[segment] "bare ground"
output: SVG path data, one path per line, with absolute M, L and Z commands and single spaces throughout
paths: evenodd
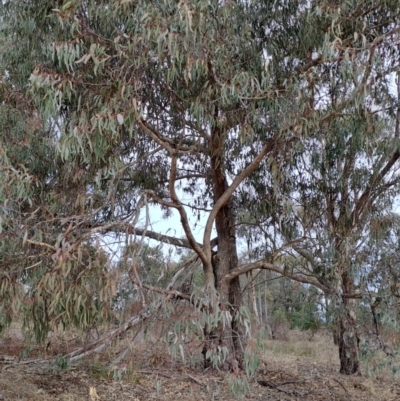
M 115 349 L 109 350 L 101 358 L 83 362 L 61 373 L 57 372 L 56 366 L 41 362 L 59 353 L 68 351 L 76 347 L 77 341 L 73 339 L 58 338 L 42 349 L 34 348 L 26 353 L 28 359 L 20 359 L 24 348 L 22 341 L 11 330 L 0 342 L 0 370 L 0 400 L 9 401 L 81 401 L 85 400 L 94 401 L 132 400 L 136 401 L 153 400 L 171 401 L 190 400 L 231 400 L 243 398 L 247 400 L 302 401 L 332 400 L 347 401 L 389 401 L 400 400 L 400 381 L 386 369 L 376 370 L 373 376 L 369 375 L 368 365 L 363 366 L 363 375 L 346 377 L 338 373 L 339 367 L 337 350 L 328 334 L 318 333 L 312 340 L 305 334 L 294 331 L 287 334 L 285 340 L 264 340 L 260 354 L 261 364 L 256 376 L 251 379 L 246 394 L 241 393 L 241 376 L 214 371 L 204 371 L 199 368 L 189 368 L 174 360 L 165 349 L 165 345 L 156 339 L 146 343 L 136 338 L 134 347 L 130 353 L 129 361 L 121 363 L 115 372 L 109 372 L 106 367 L 119 351 Z M 380 365 L 378 360 L 369 363 Z

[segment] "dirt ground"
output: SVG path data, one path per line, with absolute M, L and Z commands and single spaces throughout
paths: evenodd
M 337 351 L 329 335 L 320 332 L 311 340 L 304 333 L 290 332 L 283 340 L 264 340 L 260 354 L 261 364 L 256 376 L 250 380 L 248 387 L 240 385 L 242 378 L 233 374 L 214 371 L 204 371 L 199 368 L 190 369 L 173 360 L 161 344 L 154 342 L 151 347 L 137 343 L 131 354 L 129 366 L 121 364 L 121 369 L 113 373 L 107 370 L 107 359 L 102 359 L 86 361 L 77 366 L 70 367 L 61 373 L 52 365 L 42 362 L 45 357 L 75 345 L 70 341 L 68 346 L 60 341 L 54 345 L 48 345 L 47 350 L 31 349 L 26 359 L 19 358 L 24 349 L 22 343 L 11 333 L 0 340 L 0 400 L 9 401 L 87 401 L 129 401 L 160 400 L 165 401 L 196 400 L 232 400 L 237 399 L 273 401 L 292 401 L 296 400 L 309 401 L 325 400 L 342 401 L 383 401 L 400 400 L 400 383 L 398 379 L 382 369 L 371 377 L 367 372 L 367 366 L 363 366 L 364 373 L 360 376 L 346 377 L 338 373 L 339 367 Z M 110 350 L 108 357 L 112 357 L 116 350 Z

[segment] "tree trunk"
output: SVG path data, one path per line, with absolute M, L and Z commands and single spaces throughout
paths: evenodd
M 242 365 L 245 345 L 243 342 L 243 329 L 237 319 L 237 313 L 242 305 L 242 294 L 238 277 L 228 282 L 224 276 L 237 266 L 238 262 L 236 247 L 236 240 L 234 226 L 234 219 L 230 218 L 232 214 L 232 209 L 230 205 L 227 205 L 222 208 L 223 213 L 217 215 L 216 227 L 218 235 L 218 251 L 213 257 L 213 266 L 217 293 L 219 297 L 219 308 L 223 311 L 229 311 L 232 317 L 231 325 L 223 325 L 221 321 L 217 328 L 210 333 L 215 346 L 217 341 L 218 346 L 227 347 L 230 357 L 229 364 L 234 360 L 238 361 L 239 366 Z
M 342 303 L 342 307 L 339 316 L 339 326 L 338 335 L 340 366 L 340 373 L 348 375 L 359 373 L 359 343 L 360 341 L 358 336 L 354 301 L 353 299 L 343 298 Z M 347 273 L 345 273 L 342 278 L 343 292 L 347 294 L 351 293 L 353 285 Z
M 348 375 L 359 373 L 359 338 L 357 334 L 356 321 L 354 312 L 345 309 L 344 316 L 340 316 L 339 335 L 338 341 L 339 345 L 340 369 L 340 373 Z
M 218 350 L 218 347 L 226 347 L 229 352 L 229 360 L 227 361 L 230 365 L 242 366 L 245 346 L 244 339 L 244 331 L 237 318 L 237 313 L 242 305 L 242 292 L 240 286 L 239 276 L 232 280 L 228 280 L 225 278 L 227 274 L 238 266 L 235 223 L 236 219 L 233 200 L 232 198 L 218 211 L 215 221 L 215 227 L 217 232 L 218 242 L 218 250 L 213 256 L 212 264 L 214 273 L 215 283 L 215 288 L 218 295 L 219 303 L 219 308 L 223 311 L 229 311 L 232 317 L 230 325 L 223 325 L 221 320 L 217 327 L 206 333 L 206 340 L 203 354 L 206 355 L 208 349 Z M 224 146 L 226 135 L 222 130 L 215 128 L 212 133 L 211 138 L 211 161 L 214 196 L 214 202 L 216 202 L 228 188 L 228 184 L 224 169 Z M 205 360 L 205 364 L 209 364 L 209 361 Z

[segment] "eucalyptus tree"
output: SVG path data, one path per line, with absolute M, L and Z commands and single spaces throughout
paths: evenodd
M 278 256 L 280 262 L 285 264 L 287 275 L 315 278 L 315 284 L 335 306 L 338 329 L 339 353 L 342 373 L 351 374 L 359 371 L 359 335 L 356 318 L 357 300 L 364 299 L 374 305 L 378 288 L 383 289 L 382 285 L 372 285 L 371 278 L 382 276 L 382 257 L 386 260 L 387 248 L 379 239 L 384 236 L 397 240 L 396 233 L 387 233 L 400 183 L 400 160 L 399 144 L 400 110 L 399 106 L 400 84 L 398 80 L 398 59 L 392 51 L 393 44 L 389 39 L 382 49 L 376 49 L 374 57 L 381 62 L 369 66 L 368 73 L 379 89 L 362 95 L 353 105 L 345 107 L 327 120 L 320 123 L 307 138 L 302 139 L 299 151 L 291 168 L 292 176 L 296 181 L 287 193 L 281 192 L 280 196 L 287 208 L 285 215 L 272 213 L 269 218 L 280 222 L 275 233 L 282 242 L 282 237 L 289 241 L 297 238 L 302 240 L 285 251 L 293 258 Z M 322 70 L 319 75 L 330 74 L 330 83 L 322 82 L 320 90 L 326 91 L 319 105 L 317 96 L 310 99 L 317 108 L 333 110 L 340 99 L 347 98 L 353 90 L 346 80 L 346 72 L 332 76 L 332 70 Z M 360 69 L 352 76 L 356 84 L 364 78 L 365 71 Z M 266 236 L 272 255 L 274 242 L 270 231 Z M 383 276 L 395 277 L 388 270 Z M 258 230 L 259 235 L 264 226 L 260 224 Z M 386 290 L 391 287 L 387 283 Z
M 300 128 L 306 132 L 294 145 L 293 156 L 280 158 L 280 167 L 286 169 L 286 174 L 280 174 L 271 168 L 271 172 L 275 179 L 265 180 L 261 186 L 250 177 L 241 194 L 250 204 L 242 213 L 242 219 L 250 224 L 244 231 L 255 258 L 264 256 L 272 263 L 284 265 L 284 274 L 297 280 L 312 283 L 334 302 L 339 323 L 339 353 L 342 373 L 351 374 L 359 370 L 359 338 L 356 319 L 356 299 L 371 299 L 371 277 L 382 271 L 382 262 L 371 264 L 371 258 L 379 244 L 371 241 L 371 233 L 376 231 L 376 222 L 386 219 L 393 207 L 399 186 L 399 153 L 400 97 L 398 51 L 399 8 L 394 4 L 370 2 L 368 12 L 358 7 L 351 8 L 349 3 L 330 9 L 339 13 L 337 24 L 337 42 L 339 47 L 335 55 L 342 60 L 339 64 L 317 64 L 308 71 L 308 93 L 300 102 L 309 105 L 309 115 L 318 115 L 317 122 L 311 118 Z M 355 42 L 372 40 L 370 44 L 357 49 L 342 45 L 350 40 L 350 31 Z M 353 16 L 360 12 L 360 19 L 355 18 L 351 24 L 342 19 L 344 10 L 351 12 Z M 293 258 L 283 257 L 284 253 L 290 254 Z M 360 24 L 365 29 L 361 35 Z M 258 266 L 264 267 L 261 259 Z M 353 98 L 351 102 L 342 101 Z
M 341 2 L 316 1 L 226 2 L 210 0 L 183 1 L 97 0 L 58 2 L 28 2 L 6 2 L 3 6 L 4 23 L 13 39 L 33 43 L 40 51 L 28 85 L 33 93 L 44 124 L 58 124 L 54 141 L 59 167 L 51 176 L 67 198 L 57 198 L 54 218 L 59 220 L 51 226 L 52 236 L 40 237 L 39 231 L 29 230 L 26 239 L 42 257 L 53 258 L 57 269 L 76 259 L 81 245 L 101 234 L 119 234 L 145 236 L 174 245 L 192 249 L 200 260 L 204 275 L 204 296 L 200 301 L 177 291 L 173 295 L 189 300 L 213 318 L 206 318 L 204 349 L 206 360 L 219 353 L 218 363 L 242 364 L 245 325 L 239 276 L 255 269 L 269 269 L 303 282 L 326 288 L 316 277 L 290 271 L 273 262 L 275 257 L 299 241 L 294 232 L 275 241 L 271 232 L 280 231 L 284 220 L 275 216 L 290 212 L 289 194 L 305 179 L 291 168 L 315 137 L 329 135 L 322 129 L 346 111 L 368 102 L 369 94 L 385 88 L 386 75 L 375 73 L 380 65 L 384 72 L 390 56 L 378 51 L 396 40 L 398 11 L 397 1 Z M 268 242 L 258 261 L 239 266 L 237 254 L 237 227 L 244 223 L 243 207 L 247 207 L 253 222 L 261 227 Z M 182 239 L 156 233 L 139 225 L 139 210 L 149 204 L 162 206 L 166 214 L 177 213 L 186 238 Z M 202 242 L 195 241 L 189 216 L 207 213 Z M 337 80 L 345 91 L 335 90 L 335 102 L 326 100 Z M 170 289 L 151 288 L 171 296 Z M 34 24 L 34 29 L 26 36 L 26 27 Z M 182 193 L 191 196 L 189 203 L 183 200 Z M 211 239 L 214 226 L 217 238 Z
M 368 262 L 375 251 L 374 247 L 380 246 L 378 242 L 371 246 L 371 230 L 375 231 L 374 223 L 385 217 L 392 210 L 394 197 L 398 191 L 399 179 L 399 171 L 396 124 L 376 115 L 377 111 L 373 111 L 363 108 L 358 112 L 354 111 L 348 116 L 344 115 L 337 117 L 347 119 L 337 124 L 337 118 L 325 130 L 332 133 L 332 137 L 325 136 L 325 143 L 315 140 L 310 157 L 310 169 L 303 170 L 308 177 L 303 183 L 300 193 L 297 217 L 302 230 L 307 233 L 308 239 L 293 249 L 306 261 L 305 265 L 306 271 L 316 277 L 326 293 L 335 303 L 338 310 L 339 332 L 339 348 L 342 373 L 355 373 L 358 369 L 358 346 L 359 340 L 356 321 L 356 300 L 366 296 L 371 289 L 367 280 L 379 266 Z

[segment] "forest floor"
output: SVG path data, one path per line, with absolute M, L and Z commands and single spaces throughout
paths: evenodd
M 73 339 L 52 341 L 42 352 L 36 349 L 25 350 L 22 340 L 11 329 L 0 340 L 0 400 L 9 401 L 118 401 L 133 401 L 156 400 L 167 401 L 194 400 L 233 400 L 238 399 L 272 401 L 315 401 L 319 400 L 360 401 L 383 401 L 400 400 L 400 378 L 393 375 L 391 369 L 385 368 L 379 356 L 362 365 L 362 375 L 347 377 L 339 374 L 338 352 L 328 333 L 320 332 L 310 339 L 307 333 L 288 331 L 283 339 L 263 341 L 259 353 L 261 363 L 255 377 L 251 379 L 247 387 L 240 383 L 240 377 L 233 374 L 187 367 L 173 359 L 162 342 L 158 340 L 144 342 L 136 337 L 128 366 L 121 363 L 119 370 L 111 374 L 105 367 L 107 363 L 116 353 L 115 348 L 98 359 L 91 359 L 59 372 L 55 363 L 43 365 L 43 359 L 68 351 L 75 346 Z M 24 352 L 27 358 L 20 358 Z

